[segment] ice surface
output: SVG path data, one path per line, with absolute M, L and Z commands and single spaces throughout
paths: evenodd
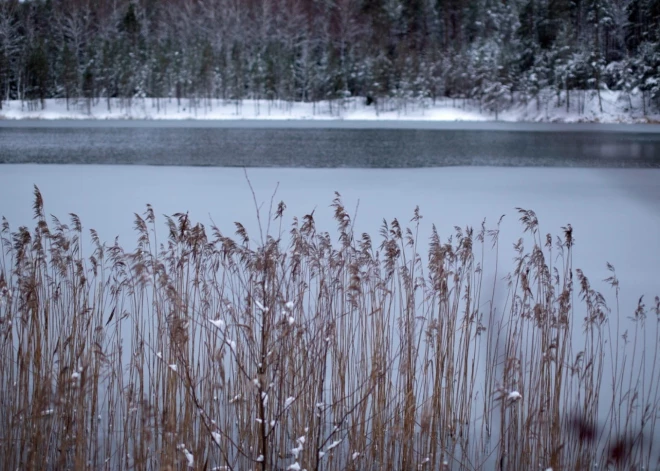
M 622 295 L 622 311 L 632 314 L 642 293 L 649 299 L 660 293 L 658 273 L 660 220 L 660 170 L 612 169 L 508 168 L 473 167 L 399 170 L 313 169 L 251 169 L 248 174 L 264 213 L 278 181 L 280 185 L 274 202 L 284 201 L 287 205 L 283 220 L 285 232 L 294 216 L 300 217 L 314 210 L 318 230 L 335 231 L 330 205 L 335 191 L 341 192 L 348 213 L 356 214 L 355 233 L 369 232 L 376 239 L 383 220 L 396 218 L 407 224 L 418 204 L 422 215 L 420 241 L 425 244 L 434 223 L 443 241 L 454 232 L 454 226 L 479 226 L 485 217 L 491 227 L 504 213 L 500 236 L 500 272 L 511 269 L 512 245 L 523 234 L 515 207 L 533 209 L 539 218 L 541 233 L 559 234 L 563 225 L 572 224 L 575 236 L 574 267 L 583 269 L 597 290 L 610 291 L 602 280 L 608 277 L 606 261 L 616 268 Z M 132 250 L 137 243 L 133 228 L 134 212 L 142 213 L 147 203 L 152 204 L 157 215 L 189 211 L 191 219 L 211 226 L 210 218 L 228 235 L 234 232 L 233 221 L 242 221 L 249 234 L 258 235 L 254 204 L 242 169 L 121 166 L 31 165 L 2 165 L 0 169 L 0 216 L 6 216 L 13 231 L 22 225 L 32 228 L 33 185 L 37 185 L 43 194 L 46 214 L 56 215 L 65 220 L 68 213 L 76 213 L 81 219 L 84 230 L 96 229 L 102 241 L 112 241 L 116 235 L 126 250 Z M 164 217 L 156 220 L 157 226 L 165 230 Z
M 506 215 L 501 224 L 499 277 L 512 269 L 512 245 L 523 233 L 515 207 L 534 209 L 539 219 L 541 233 L 559 234 L 562 226 L 573 225 L 575 240 L 573 266 L 584 270 L 595 289 L 602 290 L 611 306 L 615 305 L 612 291 L 603 280 L 610 275 L 605 262 L 615 265 L 620 282 L 622 322 L 634 312 L 640 295 L 650 299 L 660 293 L 658 269 L 660 258 L 660 170 L 459 167 L 415 170 L 370 170 L 252 169 L 248 174 L 265 222 L 272 193 L 279 182 L 275 204 L 281 200 L 287 204 L 282 227 L 285 237 L 292 217 L 314 212 L 318 231 L 329 231 L 337 241 L 330 205 L 335 190 L 341 193 L 348 212 L 355 216 L 355 233 L 369 232 L 376 241 L 382 220 L 398 218 L 402 225 L 409 225 L 415 207 L 419 205 L 422 216 L 419 240 L 422 245 L 428 241 L 431 225 L 435 224 L 444 244 L 457 226 L 479 226 L 485 217 L 487 227 L 493 227 L 502 214 Z M 234 232 L 234 221 L 242 221 L 253 240 L 259 239 L 254 203 L 242 169 L 122 166 L 30 165 L 2 165 L 0 169 L 0 216 L 6 216 L 13 230 L 23 225 L 33 228 L 33 184 L 38 185 L 43 195 L 46 214 L 55 214 L 65 221 L 70 211 L 80 216 L 85 232 L 94 227 L 103 241 L 112 241 L 116 235 L 127 251 L 133 250 L 137 241 L 133 229 L 134 212 L 142 212 L 149 202 L 157 215 L 157 227 L 165 230 L 163 214 L 189 212 L 190 218 L 210 226 L 212 220 L 226 235 Z M 492 260 L 486 260 L 484 282 L 488 284 L 494 278 Z M 304 448 L 304 436 L 292 444 L 291 453 L 297 458 Z M 227 340 L 228 348 L 235 348 L 234 340 Z M 277 231 L 280 225 L 271 223 L 271 231 Z M 497 292 L 495 298 L 505 296 L 505 292 Z M 520 389 L 528 398 L 531 392 Z M 305 321 L 301 312 L 298 322 Z

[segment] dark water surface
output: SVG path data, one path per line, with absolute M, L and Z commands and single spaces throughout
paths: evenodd
M 595 125 L 567 124 L 470 123 L 322 121 L 307 122 L 303 121 L 0 121 L 0 163 L 124 164 L 201 166 L 402 168 L 452 166 L 547 166 L 572 167 L 660 168 L 660 125 Z

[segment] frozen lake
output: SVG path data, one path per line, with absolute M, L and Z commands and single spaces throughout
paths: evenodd
M 156 231 L 161 242 L 167 232 L 162 215 L 179 212 L 231 236 L 240 220 L 258 246 L 260 236 L 255 206 L 265 223 L 270 200 L 288 205 L 282 219 L 269 225 L 269 234 L 286 236 L 294 218 L 313 213 L 317 229 L 337 237 L 331 202 L 336 190 L 342 195 L 356 234 L 365 232 L 377 237 L 384 219 L 410 226 L 416 205 L 424 216 L 418 232 L 421 259 L 426 267 L 428 242 L 434 225 L 443 243 L 451 239 L 455 226 L 494 227 L 502 214 L 497 252 L 486 242 L 479 261 L 487 291 L 475 310 L 486 316 L 491 301 L 495 313 L 506 312 L 511 305 L 504 275 L 516 269 L 514 243 L 522 236 L 529 249 L 531 235 L 524 233 L 516 207 L 533 209 L 540 220 L 538 241 L 548 233 L 559 236 L 568 223 L 573 227 L 575 248 L 571 255 L 572 267 L 584 270 L 594 290 L 601 291 L 610 309 L 598 333 L 603 350 L 592 354 L 603 371 L 598 387 L 600 402 L 593 406 L 593 422 L 612 431 L 612 437 L 603 436 L 596 445 L 603 449 L 618 437 L 638 432 L 642 412 L 650 409 L 642 433 L 650 440 L 635 448 L 638 457 L 648 451 L 647 463 L 657 463 L 660 450 L 660 389 L 657 385 L 660 324 L 653 310 L 660 287 L 658 277 L 660 218 L 660 139 L 657 127 L 639 126 L 523 125 L 478 123 L 361 123 L 349 122 L 308 123 L 256 122 L 195 123 L 183 122 L 20 122 L 0 122 L 0 160 L 9 164 L 0 165 L 0 212 L 14 231 L 20 226 L 34 227 L 33 186 L 37 184 L 44 198 L 45 213 L 68 221 L 67 213 L 77 213 L 83 223 L 83 255 L 90 257 L 89 229 L 96 228 L 101 240 L 111 244 L 114 238 L 130 255 L 136 246 L 135 215 L 151 203 L 157 216 Z M 488 356 L 490 337 L 484 336 L 467 352 L 474 368 L 474 389 L 466 399 L 472 419 L 466 424 L 473 449 L 456 453 L 457 460 L 474 459 L 487 464 L 481 469 L 493 469 L 498 440 L 482 442 L 485 408 L 497 430 L 498 419 L 484 370 L 500 356 Z M 592 348 L 584 331 L 586 307 L 576 282 L 567 359 L 577 366 L 580 355 Z M 523 396 L 508 418 L 536 418 L 543 406 L 537 380 L 523 379 L 516 387 Z M 518 356 L 523 372 L 534 372 L 543 351 L 529 348 L 537 333 L 531 320 L 523 319 Z M 117 322 L 116 335 L 129 347 L 136 324 L 158 316 L 132 314 Z M 573 388 L 583 377 L 565 375 L 567 384 L 562 395 L 562 422 L 570 423 L 569 405 L 580 399 Z M 294 167 L 369 167 L 454 166 L 446 168 L 251 168 L 245 172 L 236 165 Z M 486 332 L 505 332 L 510 318 L 484 317 Z M 357 353 L 363 344 L 345 341 L 349 336 L 340 335 L 336 350 Z M 605 281 L 611 274 L 605 262 L 616 266 L 619 293 Z M 220 394 L 220 411 L 230 410 L 234 391 Z M 211 442 L 203 435 L 194 454 L 201 460 Z M 646 304 L 647 321 L 634 320 L 641 296 Z M 197 332 L 206 332 L 207 318 L 196 312 Z M 558 254 L 545 246 L 550 264 L 562 264 Z M 108 306 L 100 310 L 100 329 L 107 329 Z M 431 377 L 419 366 L 416 381 L 421 385 Z M 159 357 L 150 354 L 147 365 L 155 372 Z M 427 391 L 420 385 L 417 391 L 419 403 L 425 403 Z M 129 357 L 124 355 L 119 371 L 129 372 Z M 337 459 L 351 457 L 348 441 Z M 423 331 L 420 315 L 430 313 L 420 307 L 418 333 Z M 404 338 L 393 329 L 394 346 Z M 505 373 L 497 368 L 493 381 L 498 382 Z M 398 368 L 392 368 L 392 381 L 399 380 Z M 216 404 L 216 398 L 208 395 L 205 405 Z M 547 458 L 542 455 L 541 469 L 547 469 Z M 209 352 L 199 357 L 204 361 L 213 359 Z M 126 312 L 143 312 L 133 305 Z M 118 347 L 108 343 L 108 353 Z M 426 364 L 424 355 L 416 364 Z
M 286 235 L 293 217 L 314 212 L 318 231 L 328 230 L 336 238 L 330 204 L 335 190 L 342 194 L 347 210 L 356 216 L 354 230 L 376 236 L 384 218 L 390 221 L 395 217 L 408 226 L 416 204 L 424 218 L 419 232 L 420 250 L 424 253 L 433 223 L 444 243 L 454 231 L 454 226 L 479 226 L 485 217 L 487 227 L 492 227 L 502 214 L 498 272 L 490 242 L 486 242 L 484 279 L 487 286 L 497 285 L 492 294 L 496 312 L 504 311 L 507 301 L 504 274 L 515 269 L 513 243 L 524 236 L 515 207 L 535 209 L 542 233 L 561 234 L 563 225 L 572 224 L 576 243 L 571 263 L 586 272 L 594 289 L 601 290 L 611 309 L 602 328 L 605 355 L 600 407 L 595 419 L 598 424 L 611 424 L 623 419 L 610 417 L 609 407 L 615 399 L 623 402 L 614 410 L 616 417 L 627 416 L 626 395 L 629 387 L 640 387 L 645 395 L 639 400 L 657 412 L 657 381 L 651 379 L 646 387 L 643 379 L 658 377 L 655 346 L 660 338 L 657 319 L 651 311 L 645 328 L 632 320 L 640 295 L 651 309 L 660 290 L 657 273 L 660 250 L 656 237 L 660 230 L 660 169 L 465 168 L 399 169 L 249 169 L 248 175 L 255 190 L 255 198 L 265 217 L 272 194 L 279 185 L 274 201 L 283 200 L 287 205 L 282 229 Z M 35 183 L 43 193 L 46 214 L 58 215 L 65 222 L 70 211 L 80 215 L 87 241 L 88 228 L 96 228 L 102 240 L 111 243 L 115 236 L 126 250 L 132 251 L 136 245 L 133 212 L 143 212 L 146 203 L 152 203 L 158 219 L 159 240 L 164 240 L 163 215 L 181 212 L 210 227 L 214 222 L 224 234 L 234 234 L 234 221 L 242 221 L 256 244 L 259 239 L 254 200 L 241 168 L 206 168 L 82 165 L 29 165 L 0 165 L 0 214 L 8 218 L 13 230 L 22 225 L 34 228 L 32 191 Z M 584 305 L 576 290 L 571 359 L 589 346 L 583 332 Z M 536 383 L 520 384 L 524 418 L 537 415 Z M 489 393 L 484 389 L 481 370 L 477 370 L 473 404 L 473 430 L 480 430 L 479 408 Z M 655 413 L 645 427 L 646 436 L 654 438 L 650 449 L 652 463 L 657 461 L 660 416 Z M 612 397 L 611 386 L 617 384 L 612 371 L 624 367 L 641 379 L 627 378 Z M 613 263 L 620 281 L 619 299 L 604 280 L 610 275 L 605 262 Z M 474 360 L 487 361 L 485 348 L 471 353 Z M 525 372 L 537 363 L 521 352 Z M 127 340 L 133 324 L 130 318 L 121 332 Z M 488 330 L 498 331 L 497 324 L 486 321 Z M 475 456 L 487 460 L 488 448 L 482 457 L 475 449 Z M 618 341 L 626 334 L 635 342 Z M 576 398 L 565 392 L 565 400 L 571 402 Z M 631 428 L 637 431 L 638 416 Z M 270 231 L 280 231 L 274 222 Z M 635 354 L 635 345 L 643 346 Z
M 660 126 L 648 125 L 530 124 L 483 122 L 479 123 L 394 121 L 388 122 L 358 121 L 124 121 L 21 121 L 0 121 L 0 163 L 128 164 L 239 167 L 378 168 L 402 168 L 459 166 L 660 168 Z

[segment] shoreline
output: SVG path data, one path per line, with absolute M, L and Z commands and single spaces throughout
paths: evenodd
M 208 99 L 142 98 L 129 100 L 123 99 L 95 99 L 91 105 L 84 99 L 51 99 L 46 100 L 43 110 L 40 103 L 15 100 L 5 101 L 0 112 L 0 124 L 10 122 L 87 122 L 136 123 L 155 122 L 200 123 L 209 122 L 213 125 L 232 127 L 239 123 L 253 127 L 285 127 L 295 122 L 297 127 L 325 128 L 329 127 L 348 128 L 416 128 L 420 129 L 459 128 L 466 122 L 471 129 L 480 124 L 489 129 L 523 125 L 568 125 L 567 130 L 575 126 L 593 126 L 627 124 L 660 125 L 660 112 L 643 115 L 636 106 L 634 113 L 628 110 L 629 99 L 618 92 L 604 92 L 603 111 L 589 92 L 582 92 L 585 103 L 580 109 L 568 108 L 553 95 L 545 94 L 541 100 L 518 100 L 497 113 L 482 109 L 475 100 L 445 98 L 433 101 L 429 99 L 404 100 L 395 98 L 382 100 L 376 105 L 367 105 L 364 98 L 357 97 L 340 100 L 313 102 L 295 102 L 246 99 L 242 100 Z
M 98 128 L 102 127 L 123 128 L 146 128 L 235 129 L 299 129 L 378 130 L 389 129 L 393 130 L 430 131 L 491 131 L 514 132 L 537 132 L 598 133 L 602 132 L 652 134 L 660 133 L 660 123 L 649 123 L 639 122 L 633 123 L 591 122 L 569 123 L 565 122 L 491 121 L 467 121 L 393 120 L 353 120 L 331 119 L 322 120 L 288 119 L 272 119 L 268 120 L 247 118 L 239 119 L 126 119 L 100 118 L 78 119 L 67 118 L 53 119 L 17 118 L 13 119 L 0 119 L 0 129 L 41 128 Z

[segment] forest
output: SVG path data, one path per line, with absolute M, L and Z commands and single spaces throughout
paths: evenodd
M 383 98 L 432 99 L 443 97 L 475 99 L 487 109 L 501 109 L 516 101 L 535 100 L 541 91 L 551 91 L 559 98 L 577 89 L 600 94 L 602 90 L 619 90 L 622 96 L 641 96 L 643 109 L 660 107 L 660 0 L 103 0 L 0 0 L 0 108 L 5 100 L 24 100 L 34 107 L 43 107 L 46 98 L 97 101 L 119 98 L 129 100 L 142 98 L 317 101 L 363 96 L 368 104 Z

